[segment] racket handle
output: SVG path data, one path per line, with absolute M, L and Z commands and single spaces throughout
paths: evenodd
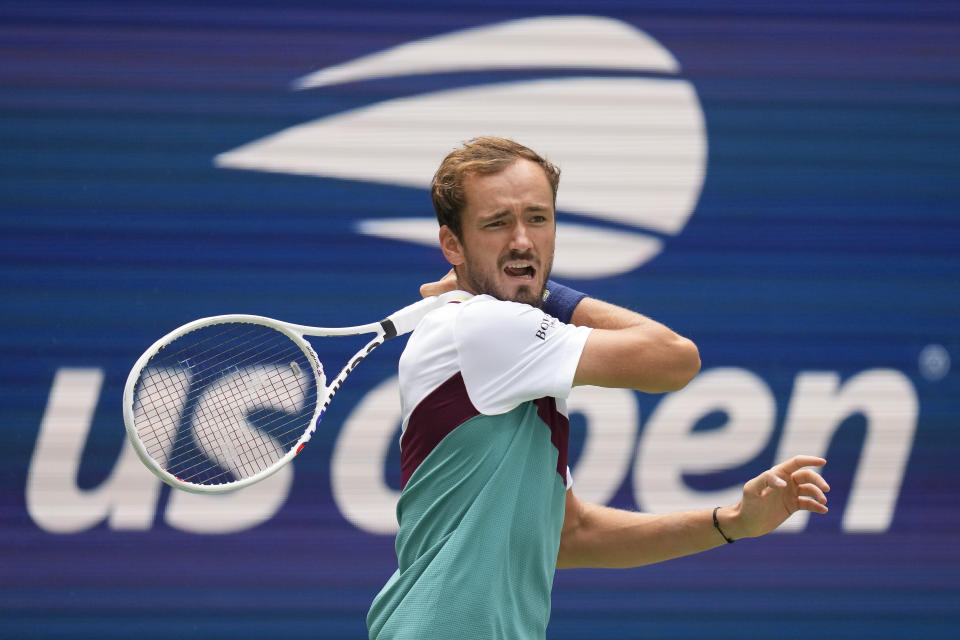
M 393 337 L 406 334 L 414 330 L 422 318 L 431 311 L 438 308 L 452 299 L 463 296 L 462 292 L 454 291 L 435 296 L 428 297 L 407 306 L 393 313 L 380 323 L 384 330 L 385 340 Z

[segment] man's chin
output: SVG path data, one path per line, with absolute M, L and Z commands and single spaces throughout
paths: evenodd
M 540 308 L 542 304 L 542 297 L 545 287 L 545 283 L 541 283 L 536 280 L 531 280 L 529 284 L 513 282 L 501 282 L 493 279 L 473 278 L 468 277 L 468 281 L 474 294 L 486 294 L 501 300 L 521 303 Z
M 543 286 L 532 285 L 518 285 L 513 288 L 513 294 L 505 299 L 511 301 L 530 305 L 539 308 L 542 304 L 542 300 Z

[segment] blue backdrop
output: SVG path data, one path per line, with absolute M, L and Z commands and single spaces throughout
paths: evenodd
M 619 507 L 658 511 L 716 504 L 774 460 L 800 452 L 826 455 L 831 511 L 827 516 L 789 521 L 788 531 L 657 566 L 623 571 L 579 570 L 557 573 L 549 638 L 952 637 L 960 623 L 958 415 L 960 380 L 950 362 L 960 357 L 960 7 L 944 2 L 592 2 L 588 8 L 560 1 L 254 3 L 104 2 L 0 4 L 0 323 L 0 637 L 129 638 L 363 637 L 365 609 L 394 567 L 390 503 L 399 485 L 394 375 L 401 344 L 387 344 L 353 374 L 289 477 L 218 500 L 201 501 L 159 485 L 126 450 L 119 398 L 135 358 L 160 335 L 195 317 L 241 311 L 326 327 L 370 322 L 415 299 L 418 285 L 445 273 L 443 258 L 421 235 L 432 214 L 420 165 L 440 162 L 430 136 L 452 134 L 512 99 L 534 110 L 505 109 L 492 124 L 540 140 L 565 171 L 559 204 L 570 241 L 557 258 L 557 277 L 600 297 L 648 313 L 698 342 L 704 371 L 687 389 L 667 397 L 583 391 L 573 399 L 572 469 L 581 494 Z M 358 346 L 347 339 L 320 350 L 332 370 Z M 635 213 L 621 204 L 646 197 Z M 603 91 L 584 94 L 580 78 Z

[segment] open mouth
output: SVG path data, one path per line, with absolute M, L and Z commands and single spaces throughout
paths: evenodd
M 524 262 L 510 262 L 505 265 L 503 270 L 506 275 L 513 278 L 518 278 L 531 280 L 534 278 L 536 271 L 534 267 L 528 263 Z

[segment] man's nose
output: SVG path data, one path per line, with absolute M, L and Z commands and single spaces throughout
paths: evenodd
M 521 222 L 515 225 L 515 226 L 511 240 L 511 249 L 519 250 L 523 251 L 532 247 L 532 243 L 530 239 L 526 225 Z

